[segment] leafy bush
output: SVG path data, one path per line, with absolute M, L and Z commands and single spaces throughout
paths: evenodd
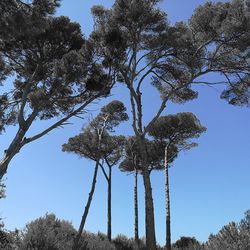
M 245 218 L 240 221 L 242 222 L 238 223 L 232 222 L 225 226 L 215 235 L 210 235 L 210 236 L 205 248 L 207 250 L 249 250 L 250 248 L 250 210 L 248 210 L 245 214 Z
M 27 224 L 25 229 L 23 233 L 23 240 L 21 250 L 68 250 L 72 247 L 73 241 L 76 231 L 73 227 L 72 224 L 66 221 L 57 219 L 54 214 L 47 214 L 43 217 L 41 217 Z
M 120 234 L 113 240 L 113 244 L 114 243 L 117 250 L 146 250 L 146 247 L 144 242 L 140 240 L 139 243 L 135 242 L 134 239 L 130 239 L 125 236 Z
M 18 230 L 13 231 L 8 231 L 3 228 L 4 226 L 2 223 L 0 226 L 0 249 L 3 250 L 19 250 L 20 248 L 21 243 L 21 239 L 20 234 Z
M 107 236 L 101 233 L 95 234 L 87 232 L 84 232 L 82 236 L 83 241 L 84 239 L 85 245 L 85 249 L 88 250 L 116 250 L 116 249 L 113 243 L 109 242 Z
M 193 237 L 185 237 L 183 236 L 173 244 L 173 250 L 201 250 L 201 244 Z

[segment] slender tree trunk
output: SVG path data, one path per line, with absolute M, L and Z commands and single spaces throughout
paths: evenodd
M 134 237 L 136 242 L 138 243 L 139 241 L 139 234 L 138 217 L 138 172 L 136 169 L 135 173 L 134 178 L 135 176 L 134 182 L 135 180 L 134 185 L 134 217 L 135 215 L 134 220 L 135 218 L 134 227 Z
M 112 190 L 111 189 L 112 185 L 111 187 L 112 181 L 112 168 L 113 167 L 109 166 L 109 170 L 108 187 L 108 209 L 107 220 L 108 218 L 107 223 L 107 232 L 108 240 L 111 241 L 112 235 L 112 230 L 111 213 L 111 194 Z
M 91 189 L 85 208 L 81 221 L 78 231 L 78 232 L 74 240 L 74 244 L 73 245 L 72 250 L 78 250 L 79 248 L 79 243 L 81 236 L 81 235 L 83 231 L 86 220 L 89 210 L 92 200 L 95 189 L 97 176 L 98 171 L 99 159 L 96 163 L 93 177 Z
M 166 250 L 171 250 L 171 236 L 170 211 L 170 201 L 169 184 L 169 180 L 168 165 L 167 154 L 168 156 L 167 146 L 165 149 L 165 189 L 166 207 Z

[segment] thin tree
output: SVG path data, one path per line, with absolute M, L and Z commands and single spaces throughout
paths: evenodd
M 107 206 L 107 236 L 110 242 L 112 238 L 112 202 L 112 170 L 113 166 L 117 165 L 123 156 L 123 154 L 125 138 L 124 136 L 110 136 L 110 135 L 106 137 L 104 142 L 105 146 L 105 150 L 103 150 L 103 157 L 105 161 L 108 168 L 108 173 L 104 168 L 103 164 L 99 164 L 101 168 L 108 185 L 108 190 L 107 195 L 108 193 Z
M 111 74 L 104 72 L 101 65 L 95 62 L 95 54 L 93 48 L 83 36 L 79 24 L 71 22 L 69 18 L 62 16 L 56 17 L 54 14 L 61 1 L 57 0 L 31 1 L 33 3 L 26 3 L 16 0 L 4 1 L 0 2 L 0 82 L 5 87 L 0 96 L 0 133 L 4 131 L 7 126 L 17 125 L 17 132 L 5 151 L 0 163 L 0 180 L 7 171 L 8 166 L 14 156 L 27 144 L 39 139 L 53 130 L 66 124 L 71 117 L 82 115 L 86 107 L 95 99 L 107 95 L 111 85 Z M 27 138 L 27 133 L 32 125 L 37 121 L 50 120 L 54 122 L 43 130 Z M 6 80 L 13 82 L 6 88 Z
M 217 84 L 223 84 L 226 88 L 221 97 L 226 99 L 232 104 L 249 104 L 250 67 L 249 61 L 250 15 L 249 1 L 240 0 L 229 3 L 207 3 L 196 10 L 188 23 L 181 22 L 171 25 L 167 22 L 166 14 L 157 7 L 159 0 L 116 0 L 111 9 L 106 9 L 101 6 L 96 6 L 92 10 L 95 20 L 95 30 L 90 36 L 97 49 L 104 66 L 111 63 L 117 75 L 116 79 L 124 83 L 129 92 L 132 111 L 132 126 L 139 143 L 143 168 L 142 173 L 145 192 L 145 211 L 146 241 L 147 249 L 156 250 L 153 197 L 146 151 L 146 135 L 148 131 L 148 127 L 154 123 L 162 113 L 169 102 L 182 103 L 197 98 L 198 94 L 192 87 L 198 84 L 212 85 Z M 148 95 L 143 95 L 145 88 L 142 87 L 150 81 L 159 92 L 161 97 L 161 104 L 149 123 L 144 124 L 143 116 L 144 112 L 143 108 L 144 103 L 149 101 Z M 215 72 L 220 73 L 222 77 L 217 77 L 218 81 L 209 83 L 204 76 Z
M 79 242 L 82 234 L 89 210 L 92 200 L 95 189 L 97 174 L 101 159 L 105 159 L 107 155 L 107 144 L 110 137 L 107 131 L 113 131 L 115 127 L 119 125 L 121 121 L 126 121 L 128 118 L 125 106 L 120 101 L 114 100 L 102 108 L 100 112 L 97 116 L 89 125 L 84 131 L 75 137 L 69 138 L 68 143 L 63 145 L 62 148 L 63 151 L 72 152 L 95 161 L 95 168 L 91 188 L 81 221 L 78 231 L 77 235 L 75 238 L 72 250 L 79 250 Z
M 130 137 L 126 139 L 125 150 L 125 158 L 121 163 L 119 167 L 120 170 L 124 172 L 134 172 L 134 239 L 137 244 L 139 244 L 139 226 L 138 219 L 139 215 L 138 206 L 138 171 L 139 173 L 137 158 L 138 158 L 135 151 L 136 144 L 135 143 L 135 138 L 131 137 Z
M 142 174 L 142 160 L 140 157 L 140 151 L 138 143 L 135 137 L 128 137 L 126 142 L 125 149 L 125 156 L 119 167 L 120 170 L 124 172 L 134 172 L 134 238 L 138 245 L 139 243 L 139 237 L 138 214 L 139 216 L 138 207 L 138 174 Z M 154 170 L 161 170 L 162 168 L 164 151 L 165 147 L 165 143 L 158 141 L 151 141 L 147 140 L 146 149 L 147 154 L 150 164 L 148 169 L 150 174 Z M 169 148 L 170 151 L 169 156 L 170 157 L 169 162 L 173 161 L 177 155 L 177 149 L 174 145 L 170 145 Z
M 201 133 L 207 129 L 202 126 L 200 122 L 195 115 L 189 112 L 184 113 L 178 113 L 174 115 L 162 116 L 157 119 L 154 124 L 149 127 L 149 134 L 156 140 L 165 144 L 164 164 L 165 180 L 165 193 L 166 215 L 166 249 L 171 250 L 171 228 L 170 205 L 170 201 L 169 178 L 169 148 L 174 145 L 177 150 L 176 154 L 183 150 L 187 150 L 198 145 L 190 140 L 199 137 Z

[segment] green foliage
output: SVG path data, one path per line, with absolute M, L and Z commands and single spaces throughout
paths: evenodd
M 4 131 L 7 126 L 18 125 L 17 131 L 5 153 L 0 165 L 0 179 L 5 174 L 12 159 L 21 149 L 25 145 L 44 136 L 54 129 L 64 125 L 72 116 L 81 115 L 85 107 L 97 98 L 107 96 L 113 83 L 111 75 L 112 71 L 106 72 L 96 58 L 95 50 L 92 44 L 83 37 L 79 23 L 71 22 L 68 17 L 54 15 L 56 9 L 61 1 L 55 0 L 35 0 L 30 3 L 25 3 L 19 0 L 0 1 L 0 78 L 1 84 L 6 84 L 6 79 L 11 75 L 12 84 L 5 93 L 0 93 L 0 133 Z M 53 118 L 60 118 L 48 127 L 29 138 L 24 137 L 35 120 L 45 120 Z
M 31 250 L 35 249 L 44 250 L 68 250 L 72 247 L 73 239 L 76 234 L 76 230 L 73 228 L 72 224 L 66 221 L 57 219 L 54 214 L 47 214 L 43 217 L 41 217 L 27 224 L 25 228 L 23 233 L 23 237 L 22 246 L 20 250 Z
M 4 223 L 0 224 L 0 249 L 9 250 L 19 250 L 21 246 L 21 235 L 19 231 L 18 230 L 12 231 L 8 231 L 4 229 Z
M 250 246 L 250 211 L 248 210 L 245 214 L 245 218 L 240 221 L 242 222 L 238 223 L 232 222 L 227 225 L 224 226 L 218 233 L 214 235 L 210 235 L 209 239 L 206 245 L 206 250 L 229 250 L 227 249 L 234 250 L 238 249 L 243 250 L 248 250 Z
M 125 159 L 121 162 L 119 167 L 121 171 L 127 171 L 132 172 L 136 170 L 139 172 L 143 171 L 144 166 L 142 164 L 142 159 L 140 150 L 139 143 L 136 139 L 136 137 L 128 137 L 126 142 L 125 149 Z M 161 170 L 164 166 L 164 156 L 165 148 L 166 144 L 159 141 L 151 141 L 147 139 L 145 139 L 146 150 L 148 162 L 148 167 L 149 171 L 156 170 Z M 176 158 L 177 154 L 177 149 L 173 143 L 169 147 L 169 152 L 168 156 L 169 162 L 171 162 Z
M 236 105 L 248 105 L 249 97 L 249 56 L 248 43 L 250 36 L 250 19 L 249 0 L 235 0 L 224 3 L 215 3 L 209 2 L 197 8 L 188 23 L 179 22 L 172 26 L 167 21 L 165 13 L 158 9 L 156 5 L 157 1 L 149 1 L 117 0 L 111 9 L 106 9 L 101 6 L 95 6 L 92 10 L 95 20 L 95 29 L 91 36 L 93 42 L 103 57 L 103 63 L 111 65 L 117 69 L 117 80 L 122 81 L 128 85 L 135 72 L 136 76 L 135 82 L 139 82 L 140 77 L 150 73 L 153 85 L 160 91 L 163 101 L 167 99 L 173 102 L 182 103 L 195 98 L 199 95 L 191 86 L 195 83 L 209 84 L 209 82 L 202 82 L 200 77 L 210 72 L 217 72 L 224 76 L 226 89 L 222 93 L 221 97 Z M 136 64 L 136 73 L 133 67 L 134 53 L 138 53 L 138 61 L 145 58 L 146 67 Z
M 11 69 L 10 73 L 15 74 L 15 78 L 13 89 L 10 93 L 1 94 L 1 109 L 4 114 L 1 123 L 6 125 L 17 122 L 18 108 L 21 103 L 25 104 L 27 103 L 32 110 L 37 110 L 39 118 L 46 119 L 56 116 L 62 113 L 66 113 L 72 109 L 73 105 L 83 101 L 72 97 L 76 94 L 74 90 L 77 84 L 80 91 L 83 89 L 82 83 L 87 73 L 87 68 L 89 64 L 86 60 L 91 60 L 90 54 L 83 46 L 85 42 L 81 33 L 79 24 L 71 22 L 68 17 L 53 17 L 49 15 L 55 11 L 58 1 L 45 0 L 47 1 L 34 1 L 29 5 L 24 5 L 22 9 L 15 7 L 17 1 L 12 1 L 13 7 L 7 14 L 3 15 L 0 24 L 1 35 L 0 58 L 4 59 L 6 67 Z M 7 117 L 16 116 L 11 119 Z
M 134 239 L 130 239 L 125 236 L 120 234 L 113 240 L 113 242 L 116 248 L 116 250 L 146 250 L 146 247 L 144 243 L 140 240 L 139 243 L 135 242 Z
M 88 232 L 84 232 L 82 235 L 83 240 L 84 239 L 86 250 L 116 250 L 115 246 L 113 243 L 109 242 L 108 238 L 104 235 L 100 233 L 96 234 L 93 234 Z
M 206 66 L 208 63 L 213 71 L 221 72 L 224 77 L 225 75 L 228 86 L 222 93 L 221 97 L 227 100 L 230 104 L 237 105 L 249 105 L 250 88 L 249 69 L 249 53 L 250 23 L 250 17 L 249 0 L 232 0 L 234 1 L 224 3 L 220 2 L 216 3 L 209 2 L 197 9 L 190 20 L 190 26 L 194 32 L 195 38 L 196 41 L 201 44 L 206 44 L 216 48 L 212 51 L 207 51 L 206 56 L 208 59 Z
M 109 103 L 103 107 L 102 107 L 100 112 L 97 116 L 90 124 L 90 126 L 96 129 L 104 128 L 109 131 L 113 132 L 113 128 L 118 126 L 121 122 L 126 121 L 128 120 L 128 116 L 126 112 L 126 108 L 123 103 L 117 100 L 114 100 Z
M 201 246 L 202 247 L 200 243 L 193 237 L 184 237 L 184 236 L 182 237 L 173 244 L 173 250 L 201 250 Z
M 149 135 L 157 140 L 164 141 L 167 146 L 172 144 L 180 149 L 185 148 L 183 149 L 188 149 L 191 147 L 197 145 L 189 141 L 193 138 L 199 138 L 200 134 L 206 131 L 206 128 L 203 126 L 201 124 L 197 117 L 193 114 L 189 112 L 185 112 L 181 113 L 178 113 L 174 115 L 162 116 L 158 118 L 155 122 L 151 124 L 148 128 Z
M 111 102 L 102 108 L 100 112 L 97 116 L 79 135 L 69 138 L 68 143 L 62 145 L 62 150 L 65 152 L 73 152 L 81 156 L 95 161 L 99 159 L 109 158 L 109 160 L 114 162 L 118 161 L 117 157 L 120 159 L 122 148 L 117 145 L 123 145 L 124 137 L 122 136 L 110 136 L 108 132 L 109 131 L 113 132 L 114 127 L 119 126 L 120 122 L 128 120 L 128 116 L 126 113 L 126 109 L 123 103 L 115 100 Z

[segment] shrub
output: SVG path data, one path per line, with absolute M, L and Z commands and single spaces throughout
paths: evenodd
M 185 237 L 183 236 L 173 244 L 173 250 L 200 250 L 201 248 L 201 244 L 193 237 Z
M 47 214 L 43 217 L 41 217 L 27 224 L 25 229 L 23 233 L 23 239 L 22 246 L 21 250 L 37 250 L 35 249 L 44 250 L 69 250 L 72 246 L 73 240 L 75 236 L 76 232 L 71 223 L 66 221 L 57 219 L 54 214 Z
M 130 239 L 125 236 L 120 234 L 113 240 L 113 244 L 114 243 L 117 250 L 146 250 L 146 248 L 145 244 L 141 239 L 138 243 L 133 240 L 135 239 Z
M 116 249 L 113 243 L 109 242 L 107 236 L 99 232 L 100 233 L 96 234 L 90 233 L 85 231 L 82 235 L 82 239 L 84 242 L 83 246 L 84 245 L 86 250 L 116 250 Z
M 238 223 L 232 222 L 225 226 L 215 235 L 210 235 L 210 236 L 205 248 L 207 250 L 249 250 L 250 248 L 250 210 L 248 210 L 245 214 L 245 218 L 240 221 L 242 222 Z
M 21 243 L 21 239 L 20 234 L 18 230 L 12 231 L 8 231 L 3 228 L 4 227 L 2 223 L 0 226 L 0 249 L 3 250 L 19 250 L 20 248 Z

